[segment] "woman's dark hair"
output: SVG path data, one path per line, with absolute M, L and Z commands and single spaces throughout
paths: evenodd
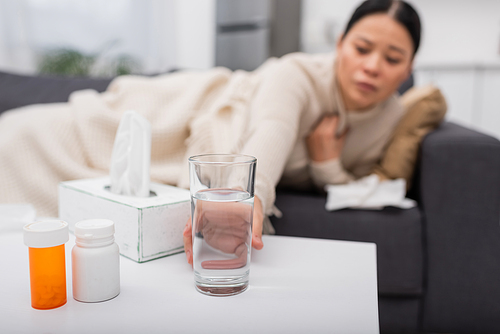
M 413 7 L 404 1 L 396 0 L 366 0 L 356 9 L 348 23 L 344 32 L 342 39 L 345 37 L 354 24 L 364 17 L 372 14 L 381 13 L 385 13 L 387 14 L 400 23 L 407 29 L 411 36 L 414 47 L 414 54 L 416 53 L 419 47 L 421 34 L 421 25 L 419 16 Z

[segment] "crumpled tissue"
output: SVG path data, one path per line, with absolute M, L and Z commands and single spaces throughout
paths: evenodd
M 151 149 L 151 124 L 142 116 L 134 111 L 127 111 L 123 115 L 118 128 L 114 144 L 111 158 L 110 177 L 111 184 L 110 189 L 113 193 L 127 196 L 148 197 L 150 193 L 150 171 Z
M 331 211 L 347 208 L 372 209 L 379 210 L 386 206 L 391 206 L 406 209 L 408 209 L 416 206 L 416 201 L 405 198 L 406 190 L 406 181 L 402 179 L 388 180 L 380 181 L 377 175 L 373 174 L 347 184 L 339 185 L 328 185 L 324 187 L 327 192 L 326 210 Z

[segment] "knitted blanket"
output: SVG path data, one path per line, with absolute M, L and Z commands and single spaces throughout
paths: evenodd
M 112 82 L 106 92 L 99 94 L 91 89 L 72 93 L 68 103 L 34 105 L 6 112 L 0 118 L 0 203 L 16 203 L 28 202 L 35 206 L 38 216 L 57 216 L 57 188 L 60 181 L 108 175 L 114 139 L 122 114 L 128 110 L 135 110 L 148 119 L 152 124 L 151 181 L 185 187 L 189 186 L 187 158 L 195 154 L 216 152 L 223 153 L 231 151 L 238 140 L 239 127 L 243 126 L 246 103 L 252 92 L 252 74 L 245 72 L 234 73 L 224 68 L 218 68 L 207 71 L 187 71 L 151 78 L 132 76 L 119 77 Z
M 106 92 L 100 94 L 90 90 L 74 92 L 67 103 L 36 105 L 5 112 L 0 117 L 0 203 L 28 202 L 34 205 L 39 216 L 57 216 L 57 186 L 62 181 L 108 175 L 114 139 L 123 113 L 128 110 L 136 110 L 152 123 L 151 171 L 151 181 L 189 188 L 188 157 L 199 154 L 214 153 L 240 153 L 257 157 L 255 193 L 261 200 L 265 214 L 272 215 L 275 196 L 275 186 L 281 181 L 291 180 L 292 185 L 308 183 L 313 179 L 322 184 L 338 184 L 376 172 L 381 178 L 411 178 L 419 146 L 423 136 L 437 126 L 446 112 L 446 105 L 440 91 L 431 87 L 406 93 L 401 102 L 396 94 L 363 112 L 349 112 L 344 110 L 336 88 L 333 54 L 312 55 L 296 53 L 277 59 L 271 59 L 253 72 L 233 71 L 223 68 L 216 68 L 205 71 L 184 71 L 157 77 L 122 76 L 114 80 Z M 309 160 L 305 139 L 324 114 L 337 114 L 349 128 L 341 158 L 313 164 Z

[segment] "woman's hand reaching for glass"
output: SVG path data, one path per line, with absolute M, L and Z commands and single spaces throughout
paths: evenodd
M 241 267 L 246 264 L 248 248 L 247 245 L 248 239 L 248 226 L 251 215 L 251 205 L 240 203 L 234 204 L 211 202 L 197 203 L 196 210 L 201 210 L 194 215 L 196 221 L 194 225 L 196 229 L 196 233 L 202 235 L 206 243 L 212 247 L 228 254 L 234 254 L 236 258 L 228 260 L 224 260 L 204 261 L 201 266 L 206 269 L 233 269 Z M 261 200 L 255 195 L 254 204 L 252 235 L 252 247 L 258 250 L 263 248 L 262 237 L 263 212 Z M 189 219 L 183 232 L 184 247 L 188 263 L 193 264 L 193 240 L 191 219 Z

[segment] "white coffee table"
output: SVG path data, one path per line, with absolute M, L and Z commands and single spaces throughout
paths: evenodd
M 23 243 L 21 232 L 0 234 L 0 333 L 215 333 L 379 333 L 377 291 L 376 244 L 366 243 L 270 236 L 263 237 L 265 248 L 260 251 L 253 251 L 249 290 L 239 295 L 228 297 L 214 297 L 203 295 L 195 290 L 192 269 L 186 262 L 184 253 L 140 264 L 121 256 L 121 294 L 110 301 L 99 303 L 79 303 L 72 298 L 71 285 L 70 251 L 74 244 L 74 237 L 70 234 L 70 241 L 66 244 L 68 296 L 67 304 L 57 309 L 41 311 L 31 308 L 29 282 L 28 249 Z

